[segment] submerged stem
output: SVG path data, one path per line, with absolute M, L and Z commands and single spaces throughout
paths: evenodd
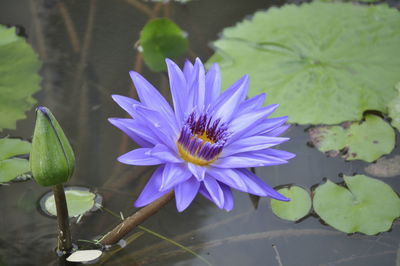
M 129 233 L 131 231 L 143 222 L 148 218 L 153 215 L 164 206 L 172 199 L 174 195 L 174 191 L 172 190 L 152 203 L 144 207 L 130 216 L 124 220 L 112 230 L 105 235 L 104 237 L 99 240 L 99 243 L 106 245 L 111 245 L 116 243 Z
M 57 214 L 57 218 L 59 230 L 58 239 L 58 250 L 64 253 L 66 252 L 70 252 L 72 248 L 72 243 L 70 230 L 69 225 L 69 218 L 64 188 L 62 184 L 58 184 L 53 186 L 53 192 L 56 206 Z

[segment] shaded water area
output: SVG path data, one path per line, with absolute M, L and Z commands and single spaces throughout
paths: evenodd
M 42 60 L 42 90 L 34 96 L 39 103 L 51 109 L 68 136 L 76 154 L 77 168 L 69 184 L 91 187 L 103 196 L 104 207 L 116 213 L 122 212 L 126 217 L 134 211 L 133 203 L 155 168 L 123 165 L 116 161 L 117 157 L 135 147 L 136 145 L 106 120 L 110 117 L 124 117 L 125 113 L 111 99 L 111 94 L 136 96 L 128 74 L 131 69 L 140 72 L 169 98 L 167 74 L 151 72 L 143 63 L 135 48 L 140 31 L 152 13 L 170 17 L 188 33 L 190 49 L 189 58 L 200 57 L 205 61 L 214 53 L 209 43 L 216 39 L 223 28 L 233 25 L 260 9 L 283 5 L 284 1 L 223 1 L 201 0 L 184 5 L 172 3 L 158 11 L 159 5 L 148 5 L 148 9 L 137 5 L 135 0 L 76 0 L 72 1 L 38 0 L 1 0 L 0 5 L 0 24 L 18 25 Z M 347 235 L 323 224 L 311 215 L 297 223 L 281 220 L 272 213 L 268 199 L 262 198 L 256 209 L 247 194 L 235 191 L 235 209 L 230 212 L 222 211 L 199 195 L 184 213 L 178 213 L 173 201 L 142 225 L 189 247 L 215 265 L 395 265 L 399 247 L 400 223 L 395 221 L 391 231 L 374 236 L 358 234 Z M 56 244 L 56 220 L 45 216 L 37 209 L 38 199 L 49 190 L 32 181 L 0 187 L 0 265 L 62 265 L 54 251 Z M 278 148 L 298 154 L 289 164 L 257 169 L 257 174 L 271 186 L 296 184 L 308 189 L 328 178 L 335 182 L 343 182 L 341 175 L 363 174 L 367 163 L 359 161 L 347 162 L 339 158 L 328 158 L 316 149 L 307 145 L 309 138 L 305 127 L 294 126 L 284 134 L 292 139 Z M 204 265 L 204 262 L 183 250 L 152 235 L 145 234 L 105 261 L 103 265 Z M 97 211 L 71 224 L 74 243 L 83 244 L 78 240 L 89 240 L 108 231 L 120 221 L 105 211 Z M 30 110 L 27 120 L 19 121 L 15 131 L 4 131 L 3 134 L 31 139 L 34 125 L 34 110 Z M 400 177 L 383 179 L 396 191 L 400 191 Z M 400 154 L 397 146 L 390 156 Z

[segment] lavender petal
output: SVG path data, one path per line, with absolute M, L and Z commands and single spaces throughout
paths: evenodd
M 151 149 L 152 148 L 140 148 L 131 151 L 125 154 L 120 156 L 117 160 L 122 163 L 133 165 L 157 165 L 165 162 L 161 160 L 150 155 Z
M 157 199 L 162 196 L 169 192 L 168 190 L 164 191 L 160 191 L 161 181 L 161 176 L 165 166 L 161 166 L 155 171 L 150 179 L 145 186 L 137 200 L 135 201 L 134 206 L 137 207 L 142 207 L 149 204 Z
M 190 204 L 193 200 L 198 192 L 200 185 L 200 183 L 196 180 L 197 179 L 193 177 L 188 180 L 182 183 L 178 184 L 175 188 L 176 208 L 177 206 L 178 211 L 181 212 L 185 210 Z
M 184 164 L 171 163 L 167 163 L 163 172 L 162 177 L 162 181 L 160 189 L 162 191 L 169 190 L 176 186 L 177 185 L 188 180 L 188 179 L 192 177 L 192 174 L 187 168 Z

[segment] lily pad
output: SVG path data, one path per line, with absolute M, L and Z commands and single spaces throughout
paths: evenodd
M 70 217 L 76 217 L 84 214 L 90 211 L 97 210 L 96 203 L 101 204 L 101 197 L 91 192 L 88 188 L 80 187 L 66 187 L 65 190 L 66 199 L 68 208 L 68 212 Z M 57 215 L 55 202 L 53 193 L 49 192 L 42 197 L 40 201 L 40 205 L 42 209 L 47 215 L 51 216 L 55 216 Z
M 250 75 L 251 83 L 248 96 L 253 96 L 264 92 L 268 95 L 266 104 L 279 103 L 279 107 L 273 116 L 289 115 L 289 123 L 310 124 L 336 124 L 346 121 L 361 120 L 364 110 L 376 110 L 387 114 L 387 103 L 397 95 L 393 85 L 398 81 L 400 70 L 400 12 L 385 5 L 365 6 L 348 3 L 329 3 L 313 2 L 308 4 L 296 5 L 286 5 L 280 8 L 273 8 L 255 13 L 253 17 L 223 31 L 222 38 L 214 42 L 216 52 L 207 63 L 220 62 L 223 86 L 227 87 L 245 73 Z
M 340 154 L 345 160 L 363 160 L 369 162 L 374 161 L 383 155 L 389 153 L 393 150 L 395 143 L 395 133 L 392 127 L 378 116 L 372 115 L 366 115 L 364 122 L 358 123 L 360 122 L 346 123 L 341 126 L 324 126 L 312 128 L 308 131 L 312 142 L 320 151 L 325 152 L 330 156 L 334 157 Z
M 328 180 L 326 183 L 317 187 L 314 192 L 313 204 L 315 212 L 328 224 L 338 230 L 348 233 L 360 232 L 369 235 L 373 235 L 382 232 L 388 231 L 391 227 L 393 220 L 400 216 L 400 199 L 390 186 L 379 180 L 368 177 L 364 175 L 357 175 L 355 176 L 345 176 L 344 180 L 348 188 L 336 184 Z
M 5 128 L 10 129 L 15 129 L 17 120 L 25 118 L 25 112 L 31 109 L 36 102 L 32 95 L 39 90 L 40 77 L 38 73 L 40 67 L 40 63 L 37 56 L 31 47 L 24 38 L 17 36 L 14 28 L 7 28 L 0 25 L 0 109 L 0 131 Z
M 400 175 L 400 155 L 395 155 L 395 156 L 391 158 L 383 157 L 377 160 L 375 163 L 371 164 L 364 168 L 365 172 L 371 175 L 384 178 L 397 176 Z
M 8 182 L 30 171 L 29 162 L 27 159 L 20 158 L 16 158 L 15 156 L 29 154 L 31 147 L 31 143 L 23 140 L 10 138 L 4 138 L 0 140 L 0 183 Z
M 399 130 L 400 130 L 400 81 L 395 87 L 398 93 L 396 97 L 391 101 L 390 102 L 388 106 L 388 113 L 389 117 L 393 120 L 391 122 L 392 126 L 393 126 Z
M 172 21 L 166 18 L 157 18 L 148 22 L 142 30 L 140 36 L 140 43 L 143 50 L 144 60 L 147 65 L 154 71 L 162 71 L 166 70 L 165 58 L 170 58 L 172 59 L 182 55 L 186 52 L 188 45 L 188 41 L 183 31 Z
M 308 192 L 304 189 L 298 186 L 292 186 L 288 188 L 284 188 L 277 190 L 277 191 L 291 200 L 288 202 L 279 201 L 271 198 L 271 207 L 274 214 L 283 219 L 291 221 L 296 221 L 304 217 L 308 214 L 310 210 L 312 205 L 310 196 Z

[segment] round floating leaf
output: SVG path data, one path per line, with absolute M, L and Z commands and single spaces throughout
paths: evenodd
M 92 210 L 95 206 L 95 201 L 97 195 L 91 192 L 87 188 L 75 187 L 66 187 L 65 190 L 66 199 L 68 208 L 68 212 L 70 217 L 76 217 L 82 215 L 87 212 Z M 53 193 L 51 192 L 44 195 L 40 201 L 41 207 L 45 213 L 49 215 L 56 216 L 56 207 Z M 97 198 L 97 202 L 102 199 Z
M 358 159 L 371 162 L 386 154 L 390 153 L 393 149 L 395 144 L 395 133 L 392 127 L 378 116 L 372 115 L 366 115 L 365 121 L 360 124 L 360 122 L 346 123 L 342 126 L 325 126 L 313 128 L 309 130 L 310 137 L 314 145 L 322 152 L 328 152 L 328 155 L 333 156 L 340 155 L 347 160 L 354 160 Z
M 173 22 L 166 18 L 157 18 L 148 22 L 142 30 L 140 36 L 140 41 L 143 52 L 145 62 L 153 71 L 161 71 L 166 70 L 165 58 L 175 58 L 182 55 L 186 52 L 188 46 L 188 42 L 183 31 Z
M 255 13 L 251 20 L 246 20 L 233 27 L 225 29 L 221 39 L 215 42 L 216 54 L 209 60 L 208 65 L 214 62 L 220 62 L 223 85 L 227 87 L 245 73 L 250 75 L 249 97 L 266 91 L 268 104 L 275 103 L 281 104 L 274 116 L 288 115 L 290 123 L 311 124 L 336 124 L 346 121 L 361 120 L 364 110 L 377 110 L 387 113 L 387 104 L 395 95 L 394 84 L 398 81 L 400 69 L 400 12 L 385 5 L 367 6 L 354 5 L 350 3 L 329 3 L 313 2 L 308 4 L 296 5 L 286 5 L 281 8 L 273 8 Z
M 12 158 L 15 156 L 29 154 L 31 147 L 31 143 L 18 139 L 2 138 L 4 139 L 0 139 L 0 183 L 8 182 L 30 171 L 29 162 L 27 159 L 17 158 Z
M 271 198 L 271 207 L 274 214 L 283 219 L 292 221 L 296 221 L 302 218 L 308 214 L 311 208 L 311 199 L 309 193 L 304 189 L 298 186 L 290 186 L 292 187 L 279 189 L 278 192 L 291 200 L 288 202 L 279 201 Z
M 102 255 L 102 251 L 98 250 L 80 250 L 73 252 L 66 260 L 70 262 L 87 262 L 92 261 L 97 259 Z
M 400 130 L 400 82 L 394 87 L 396 88 L 398 93 L 396 97 L 389 103 L 388 108 L 388 113 L 389 117 L 393 120 L 391 122 L 392 126 L 393 126 L 399 130 Z
M 11 129 L 15 129 L 17 120 L 25 118 L 25 112 L 32 108 L 33 104 L 36 102 L 31 96 L 41 88 L 39 86 L 40 80 L 38 73 L 40 67 L 40 63 L 37 56 L 25 39 L 16 35 L 14 28 L 7 28 L 0 25 L 0 109 L 0 131 L 5 128 Z
M 347 188 L 338 185 L 328 180 L 325 184 L 319 186 L 315 189 L 313 201 L 314 210 L 326 223 L 338 230 L 348 233 L 360 232 L 369 235 L 373 235 L 382 232 L 388 231 L 391 227 L 393 220 L 400 216 L 400 200 L 396 193 L 388 185 L 381 181 L 362 175 L 346 176 L 344 178 Z

